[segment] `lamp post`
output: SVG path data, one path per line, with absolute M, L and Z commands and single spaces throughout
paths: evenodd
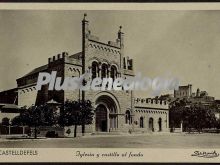
M 9 136 L 11 133 L 11 121 L 9 121 Z

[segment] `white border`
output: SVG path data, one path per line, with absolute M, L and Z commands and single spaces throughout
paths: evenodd
M 51 3 L 0 3 L 0 10 L 134 10 L 132 11 L 139 10 L 219 10 L 220 8 L 220 3 L 210 3 L 206 2 L 208 3 Z

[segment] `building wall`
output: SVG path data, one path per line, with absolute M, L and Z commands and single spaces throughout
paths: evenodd
M 47 71 L 47 65 L 42 65 L 44 66 L 41 66 L 32 70 L 32 71 L 22 77 L 17 79 L 18 97 L 18 105 L 25 106 L 29 106 L 34 105 L 39 102 L 42 103 L 44 100 L 44 96 L 46 95 L 41 95 L 41 92 L 37 92 L 35 87 L 37 82 L 39 72 L 43 72 Z
M 192 94 L 192 85 L 190 84 L 186 86 L 179 86 L 179 89 L 178 90 L 174 90 L 174 96 L 175 98 L 190 97 Z
M 155 108 L 156 109 L 140 108 L 135 108 L 134 113 L 134 121 L 135 129 L 138 129 L 147 132 L 151 132 L 151 129 L 149 127 L 149 122 L 150 118 L 153 118 L 154 132 L 159 132 L 159 126 L 158 121 L 159 123 L 159 118 L 163 119 L 162 120 L 162 132 L 166 132 L 169 131 L 169 121 L 168 117 L 169 115 L 169 111 L 167 110 L 158 110 Z M 143 124 L 143 128 L 140 127 L 140 119 L 142 116 L 144 121 Z
M 84 67 L 88 68 L 94 60 L 98 62 L 99 63 L 104 63 L 112 65 L 115 65 L 119 70 L 120 66 L 120 48 L 109 46 L 111 45 L 104 44 L 100 42 L 99 43 L 91 40 L 88 40 L 87 51 L 86 56 L 86 60 L 85 62 L 86 66 Z
M 34 86 L 24 87 L 20 89 L 18 89 L 18 105 L 21 106 L 28 106 L 28 107 L 32 105 L 35 105 L 37 97 L 37 93 L 38 93 L 36 89 L 35 84 Z
M 64 68 L 64 77 L 79 77 L 81 76 L 82 68 L 80 65 L 74 65 L 73 61 L 72 63 L 65 63 Z M 63 101 L 68 100 L 77 100 L 81 97 L 81 93 L 79 89 L 77 89 L 73 91 L 69 90 L 64 91 L 64 98 L 65 100 Z
M 123 130 L 125 126 L 126 128 L 125 121 L 125 114 L 126 110 L 130 110 L 132 114 L 132 100 L 134 100 L 130 97 L 132 97 L 130 93 L 126 93 L 125 91 L 105 91 L 93 92 L 90 91 L 86 92 L 86 99 L 91 100 L 92 100 L 93 106 L 96 107 L 96 100 L 97 100 L 101 97 L 106 96 L 110 97 L 114 97 L 116 101 L 113 102 L 119 103 L 118 104 L 119 108 L 118 108 L 116 113 L 119 115 L 117 115 L 118 125 L 118 129 L 121 130 Z
M 98 63 L 98 71 L 97 75 L 101 78 L 102 67 L 103 63 L 107 65 L 107 78 L 110 77 L 111 66 L 115 66 L 117 69 L 117 77 L 125 78 L 126 77 L 133 77 L 134 75 L 133 70 L 129 69 L 124 66 L 130 59 L 125 59 L 125 63 L 124 61 L 124 35 L 121 31 L 121 27 L 118 33 L 118 37 L 115 42 L 111 41 L 104 43 L 100 42 L 98 37 L 91 34 L 91 32 L 89 29 L 89 22 L 83 19 L 83 25 L 82 29 L 83 37 L 83 48 L 82 55 L 85 61 L 83 66 L 85 72 L 88 71 L 91 73 L 92 63 L 94 61 Z M 105 96 L 110 98 L 108 99 L 114 98 L 118 104 L 117 115 L 117 126 L 119 130 L 123 130 L 126 126 L 125 121 L 125 113 L 128 109 L 132 114 L 133 106 L 132 102 L 133 98 L 133 95 L 131 91 L 116 91 L 110 90 L 112 91 L 85 91 L 85 99 L 92 100 L 94 108 L 98 102 L 96 102 L 99 98 Z
M 62 85 L 62 84 L 64 80 L 64 63 L 65 57 L 66 55 L 64 51 L 62 54 L 59 54 L 48 59 L 48 71 L 51 75 L 52 71 L 56 71 L 57 72 L 56 77 L 61 77 L 62 80 L 59 86 Z M 45 98 L 44 102 L 46 102 L 52 99 L 60 103 L 63 103 L 64 101 L 64 91 L 62 90 L 55 90 L 55 84 L 54 86 L 54 90 L 49 90 L 49 88 L 48 84 L 45 88 L 44 94 L 45 93 L 47 93 L 49 97 Z
M 63 79 L 63 80 L 68 77 L 79 77 L 81 74 L 82 66 L 81 59 L 74 59 L 73 57 L 69 56 L 67 52 L 62 52 L 62 54 L 58 54 L 58 55 L 51 58 L 49 58 L 48 72 L 50 73 L 53 71 L 57 71 L 57 77 L 62 77 Z M 80 93 L 82 93 L 78 90 L 73 91 L 69 90 L 52 91 L 48 91 L 48 89 L 47 88 L 48 96 L 48 100 L 54 99 L 56 101 L 60 103 L 62 103 L 67 100 L 78 100 L 80 97 Z M 61 85 L 63 82 L 62 80 Z
M 134 111 L 134 127 L 136 130 L 140 130 L 146 132 L 155 131 L 153 132 L 158 132 L 160 131 L 165 132 L 169 131 L 169 111 L 168 104 L 164 101 L 152 99 L 142 99 L 138 98 L 135 100 Z M 149 123 L 151 117 L 153 120 L 153 131 Z M 159 120 L 161 117 L 161 130 L 159 130 Z M 143 126 L 141 126 L 141 116 L 143 119 Z
M 0 123 L 2 123 L 2 119 L 6 118 L 10 119 L 8 120 L 10 121 L 15 117 L 20 115 L 20 113 L 6 113 L 0 112 Z
M 0 92 L 0 103 L 15 104 L 19 103 L 18 102 L 17 96 L 18 98 L 17 88 L 16 88 L 14 89 L 13 89 L 5 91 Z
M 65 52 L 48 59 L 48 65 L 35 70 L 33 77 L 31 74 L 23 78 L 18 80 L 19 92 L 18 101 L 19 105 L 25 105 L 29 106 L 33 104 L 41 104 L 53 99 L 58 102 L 62 103 L 66 100 L 75 100 L 82 99 L 82 95 L 85 94 L 85 99 L 91 100 L 94 107 L 101 103 L 106 105 L 108 109 L 108 119 L 107 124 L 109 129 L 109 125 L 111 125 L 113 120 L 110 119 L 110 115 L 114 116 L 114 122 L 116 118 L 117 126 L 117 130 L 126 132 L 134 127 L 138 130 L 139 120 L 143 116 L 144 126 L 143 130 L 147 130 L 150 116 L 154 119 L 155 131 L 158 130 L 156 126 L 159 118 L 162 118 L 162 130 L 166 129 L 168 125 L 163 122 L 168 121 L 168 105 L 163 102 L 159 103 L 155 100 L 150 103 L 143 104 L 145 100 L 137 99 L 135 104 L 132 91 L 113 91 L 115 90 L 107 91 L 92 91 L 90 90 L 83 93 L 78 90 L 74 91 L 65 90 L 55 91 L 48 91 L 48 85 L 45 85 L 42 90 L 37 92 L 34 88 L 37 80 L 36 77 L 40 71 L 45 71 L 50 73 L 53 71 L 57 71 L 57 76 L 62 78 L 71 77 L 78 77 L 87 71 L 91 73 L 92 63 L 95 60 L 98 64 L 97 74 L 100 78 L 102 65 L 106 64 L 108 73 L 107 77 L 110 77 L 111 66 L 115 66 L 117 69 L 116 77 L 127 78 L 134 77 L 133 64 L 133 60 L 128 57 L 124 58 L 124 34 L 122 31 L 121 26 L 118 32 L 118 36 L 115 41 L 110 41 L 107 43 L 103 43 L 99 41 L 98 37 L 92 35 L 89 29 L 89 23 L 84 18 L 82 29 L 82 48 L 83 48 L 81 53 L 78 57 L 74 55 L 70 56 Z M 93 124 L 88 126 L 87 130 L 94 132 L 95 128 L 96 117 L 94 117 Z M 127 123 L 125 122 L 126 112 L 130 113 L 133 122 Z M 135 121 L 136 125 L 132 125 Z

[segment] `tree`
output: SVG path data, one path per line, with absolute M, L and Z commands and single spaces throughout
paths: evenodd
M 214 128 L 216 125 L 216 120 L 213 108 L 214 106 L 211 105 L 207 106 L 203 105 L 200 103 L 192 103 L 186 99 L 182 99 L 180 100 L 178 99 L 171 104 L 170 113 L 170 119 L 172 126 L 170 127 L 174 127 L 178 126 L 181 121 L 183 122 L 183 127 L 184 131 L 186 131 L 190 132 L 192 128 L 194 128 L 199 132 L 201 132 L 203 128 Z
M 87 100 L 85 101 L 81 101 L 80 104 L 81 117 L 82 127 L 82 134 L 84 137 L 85 129 L 85 125 L 88 124 L 92 124 L 94 113 L 94 109 L 93 109 L 91 101 Z
M 75 101 L 66 100 L 64 104 L 62 109 L 64 110 L 61 113 L 60 117 L 59 124 L 63 126 L 70 126 L 74 125 L 75 126 L 74 129 L 74 137 L 76 137 L 77 133 L 77 127 L 80 123 L 80 116 L 79 112 L 80 112 L 79 106 L 79 102 Z
M 205 128 L 215 128 L 216 118 L 213 111 L 208 107 L 200 104 L 194 104 L 196 105 L 192 105 L 190 111 L 192 113 L 188 115 L 192 118 L 191 119 L 192 127 L 196 129 L 198 132 L 202 132 L 202 129 Z
M 12 125 L 21 126 L 29 125 L 31 124 L 31 120 L 30 115 L 31 117 L 31 112 L 29 108 L 28 110 L 25 106 L 24 108 L 23 106 L 22 111 L 19 116 L 16 116 L 16 117 L 12 119 Z
M 64 104 L 63 106 L 63 110 L 60 117 L 59 123 L 63 126 L 69 126 L 74 125 L 74 137 L 78 136 L 77 135 L 77 127 L 78 125 L 82 125 L 82 133 L 84 136 L 85 130 L 85 125 L 87 124 L 91 124 L 93 119 L 93 114 L 94 116 L 92 105 L 90 101 L 89 100 L 81 101 L 71 101 L 67 100 Z
M 216 128 L 219 129 L 220 129 L 220 120 L 219 118 L 216 122 Z
M 34 105 L 28 108 L 24 109 L 24 111 L 18 116 L 13 119 L 12 122 L 13 125 L 25 126 L 26 125 L 32 127 L 34 127 L 34 137 L 37 138 L 37 127 L 42 126 L 51 126 L 57 124 L 58 117 L 56 113 L 57 112 L 54 112 L 52 108 L 46 104 L 38 106 L 34 106 Z
M 184 99 L 176 99 L 176 100 L 170 103 L 170 109 L 169 113 L 170 125 L 171 129 L 175 128 L 176 127 L 180 127 L 180 124 L 183 120 L 183 116 L 182 116 L 184 111 L 187 107 L 187 101 Z
M 58 124 L 58 120 L 59 116 L 57 112 L 57 111 L 54 110 L 53 107 L 46 104 L 42 105 L 39 107 L 41 116 L 41 126 L 53 126 Z

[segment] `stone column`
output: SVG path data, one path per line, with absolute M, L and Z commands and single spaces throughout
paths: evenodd
M 101 62 L 98 66 L 98 76 L 96 77 L 101 77 Z
M 109 110 L 106 106 L 107 112 L 107 132 L 110 132 L 110 121 L 109 114 Z
M 92 127 L 92 133 L 95 133 L 96 131 L 96 112 L 94 112 L 93 120 Z
M 180 131 L 183 132 L 183 121 L 181 121 L 180 126 Z
M 111 69 L 108 65 L 107 72 L 107 78 L 110 78 L 111 74 L 110 75 L 111 71 Z

